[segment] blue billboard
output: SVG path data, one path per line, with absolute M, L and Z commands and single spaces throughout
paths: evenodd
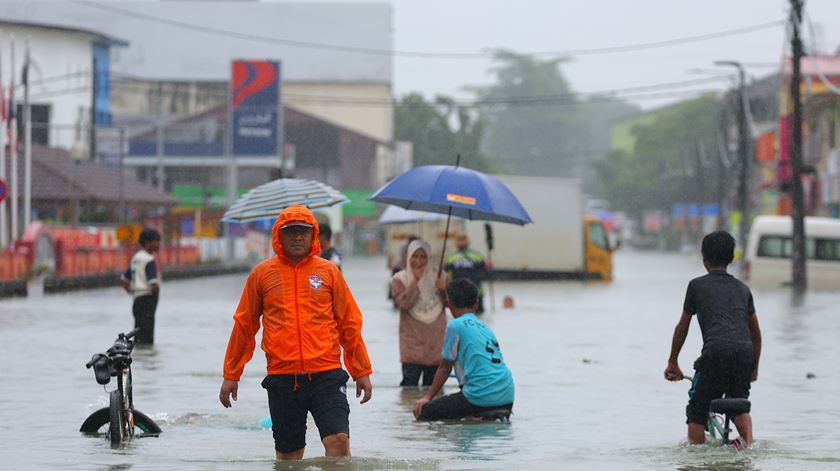
M 94 84 L 94 125 L 112 125 L 111 98 L 110 61 L 110 45 L 105 43 L 98 42 L 94 42 L 92 46 L 93 50 L 94 66 L 94 72 L 93 76 Z
M 279 117 L 280 99 L 280 63 L 276 61 L 260 60 L 237 60 L 232 63 L 231 95 L 232 147 L 233 155 L 268 156 L 280 155 Z

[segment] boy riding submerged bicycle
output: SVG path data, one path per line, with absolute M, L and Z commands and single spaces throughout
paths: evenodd
M 734 256 L 735 241 L 731 235 L 723 230 L 707 234 L 702 241 L 703 262 L 708 274 L 691 280 L 687 289 L 682 315 L 674 331 L 671 352 L 664 374 L 666 380 L 677 381 L 685 378 L 678 364 L 678 357 L 686 339 L 692 316 L 696 314 L 703 338 L 702 354 L 694 363 L 695 372 L 686 409 L 688 429 L 688 439 L 691 444 L 701 444 L 705 442 L 705 430 L 711 401 L 724 396 L 728 398 L 748 398 L 751 382 L 757 379 L 759 360 L 761 349 L 761 335 L 752 295 L 749 288 L 726 271 Z M 734 444 L 738 450 L 753 443 L 752 424 L 749 413 L 740 413 L 733 420 L 740 436 Z

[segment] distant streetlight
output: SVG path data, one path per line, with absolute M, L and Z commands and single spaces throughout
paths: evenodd
M 738 111 L 738 151 L 741 164 L 741 170 L 739 174 L 738 197 L 738 204 L 741 217 L 739 228 L 738 241 L 741 249 L 742 259 L 746 252 L 747 235 L 750 221 L 749 212 L 749 176 L 750 166 L 748 134 L 749 130 L 747 120 L 747 100 L 745 84 L 745 72 L 742 64 L 737 61 L 715 61 L 713 65 L 735 67 L 738 71 L 739 106 Z

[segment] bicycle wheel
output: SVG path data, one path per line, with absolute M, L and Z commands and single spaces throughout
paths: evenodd
M 708 419 L 707 425 L 706 429 L 712 439 L 723 439 L 726 434 L 724 423 L 720 416 L 716 415 L 710 415 Z
M 92 413 L 84 422 L 80 428 L 80 432 L 92 435 L 98 435 L 107 434 L 110 421 L 110 407 L 104 407 Z M 159 426 L 151 418 L 136 409 L 134 413 L 135 428 L 140 430 L 142 434 L 135 431 L 135 436 L 145 437 L 146 436 L 156 436 L 162 432 Z
M 120 444 L 127 435 L 126 428 L 123 404 L 123 399 L 118 390 L 116 390 L 111 392 L 110 396 L 108 436 L 112 446 Z
M 158 425 L 150 418 L 146 415 L 140 411 L 135 409 L 133 412 L 134 417 L 135 427 L 140 429 L 144 435 L 156 435 L 161 433 L 162 431 Z

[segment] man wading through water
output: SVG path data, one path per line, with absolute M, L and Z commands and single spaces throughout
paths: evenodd
M 307 414 L 311 413 L 318 429 L 327 456 L 350 456 L 349 429 L 349 406 L 346 396 L 347 372 L 341 369 L 341 352 L 343 347 L 345 366 L 356 382 L 356 397 L 364 396 L 360 402 L 365 403 L 371 399 L 372 386 L 369 376 L 372 371 L 366 348 L 361 335 L 362 315 L 337 265 L 319 257 L 318 224 L 309 209 L 295 205 L 282 211 L 272 228 L 272 243 L 277 256 L 261 262 L 251 271 L 234 317 L 234 324 L 224 362 L 224 378 L 218 398 L 226 409 L 237 399 L 238 381 L 255 348 L 255 337 L 262 321 L 263 331 L 262 349 L 266 352 L 268 374 L 261 384 L 267 390 L 277 460 L 302 459 L 304 454 Z

